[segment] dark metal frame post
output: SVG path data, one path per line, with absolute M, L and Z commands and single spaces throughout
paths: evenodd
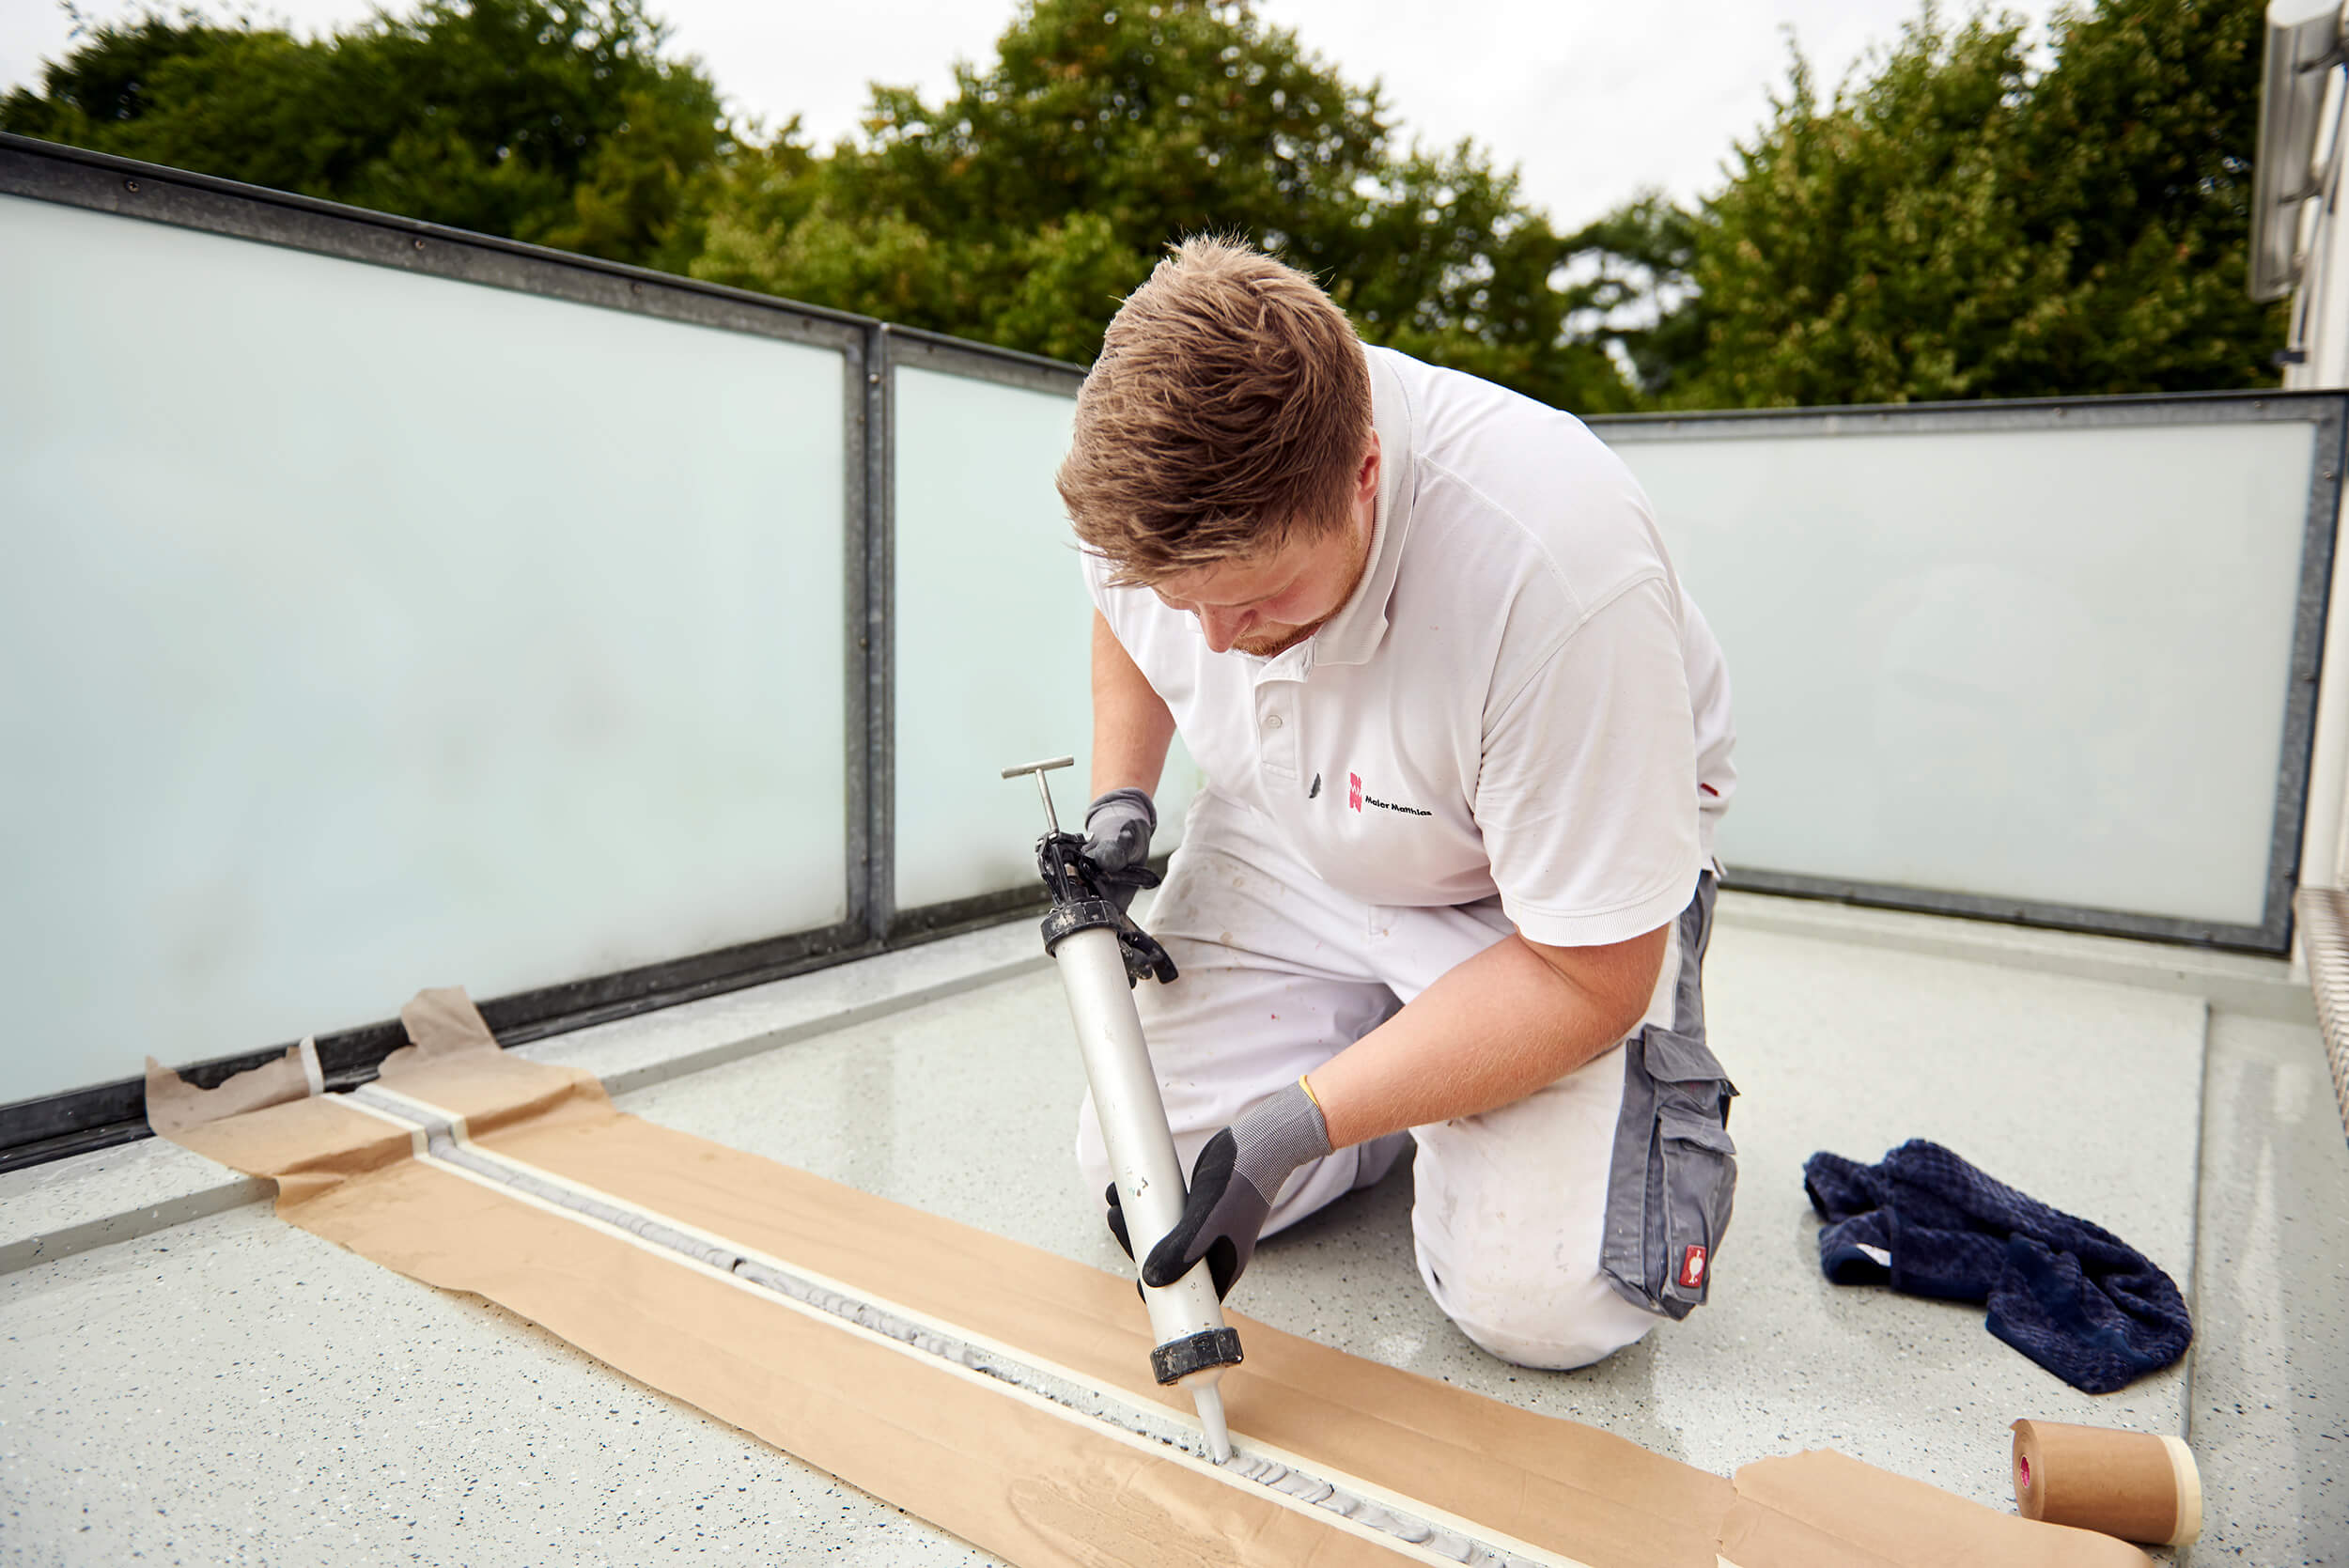
M 2261 922 L 2248 925 L 1733 866 L 1724 882 L 1731 888 L 1863 905 L 2276 954 L 2289 951 L 2314 734 L 2314 721 L 2349 427 L 2349 393 L 2278 391 L 1761 411 L 1598 417 L 1588 422 L 1610 446 L 1697 440 L 1802 437 L 1861 439 L 1879 434 L 2304 422 L 2314 427 L 2311 471 L 2302 530 L 2299 581 Z
M 875 580 L 870 562 L 874 531 L 871 449 L 879 434 L 868 395 L 875 360 L 871 333 L 863 331 L 843 353 L 844 518 L 841 539 L 843 653 L 842 742 L 845 760 L 844 832 L 846 874 L 845 924 L 869 940 L 876 931 L 870 902 L 871 815 L 874 767 L 868 713 L 875 657 L 871 619 Z
M 894 334 L 887 324 L 876 323 L 866 330 L 866 373 L 861 393 L 867 436 L 863 454 L 866 505 L 863 522 L 863 589 L 858 625 L 867 672 L 861 695 L 863 749 L 867 764 L 863 832 L 867 848 L 858 871 L 863 879 L 863 928 L 869 940 L 888 940 L 894 927 L 895 795 L 894 692 L 896 644 L 894 619 L 895 522 Z

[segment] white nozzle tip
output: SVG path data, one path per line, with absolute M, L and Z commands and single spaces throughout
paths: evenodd
M 1209 1386 L 1196 1389 L 1193 1395 L 1210 1457 L 1219 1465 L 1228 1462 L 1233 1455 L 1222 1401 L 1219 1389 Z

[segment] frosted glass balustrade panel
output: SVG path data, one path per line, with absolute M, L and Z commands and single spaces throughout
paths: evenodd
M 1089 799 L 1091 609 L 1072 533 L 1052 480 L 1072 436 L 1073 398 L 920 367 L 894 370 L 895 534 L 895 905 L 902 909 L 1037 884 L 1033 845 L 1044 823 L 1033 781 L 1000 779 L 1003 766 L 1073 753 L 1077 766 L 1049 775 L 1065 827 L 1077 828 Z M 1177 740 L 1156 798 L 1161 819 L 1153 852 L 1173 848 L 1199 774 Z
M 0 953 L 12 1012 L 0 1043 L 0 1102 L 126 1076 L 148 1054 L 186 1062 L 388 1017 L 419 986 L 462 984 L 483 998 L 829 924 L 844 917 L 843 359 L 835 352 L 447 281 L 48 204 L 0 196 Z
M 1645 486 L 1683 576 L 1726 650 L 1735 695 L 1740 785 L 1719 838 L 1726 862 L 1753 869 L 2249 926 L 2263 916 L 2314 443 L 2312 424 L 2273 423 L 1641 440 L 1636 429 L 1603 429 Z

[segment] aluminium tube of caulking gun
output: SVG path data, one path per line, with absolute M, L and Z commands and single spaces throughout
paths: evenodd
M 1044 923 L 1045 944 L 1062 979 L 1134 1256 L 1139 1262 L 1175 1226 L 1186 1205 L 1186 1188 L 1132 994 L 1137 967 L 1173 979 L 1174 968 L 1158 947 L 1101 894 L 1079 839 L 1060 832 L 1043 771 L 1071 763 L 1063 758 L 1004 770 L 1005 778 L 1035 772 L 1050 829 L 1038 845 L 1039 864 L 1055 901 Z M 1208 1267 L 1203 1263 L 1168 1288 L 1142 1288 L 1154 1335 L 1153 1374 L 1160 1385 L 1184 1387 L 1193 1394 L 1209 1452 L 1219 1464 L 1232 1455 L 1218 1383 L 1227 1368 L 1242 1359 L 1237 1332 L 1225 1324 Z M 1128 966 L 1129 946 L 1139 961 Z

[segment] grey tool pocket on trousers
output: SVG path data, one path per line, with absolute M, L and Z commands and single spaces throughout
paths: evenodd
M 1726 1129 L 1729 1102 L 1737 1093 L 1705 1042 L 1700 971 L 1711 920 L 1715 879 L 1707 872 L 1679 923 L 1680 960 L 1672 1029 L 1651 1025 L 1625 1042 L 1625 1093 L 1610 1164 L 1601 1268 L 1619 1294 L 1651 1311 L 1680 1320 L 1706 1298 L 1719 1245 L 1730 1223 L 1736 1174 L 1735 1145 Z

